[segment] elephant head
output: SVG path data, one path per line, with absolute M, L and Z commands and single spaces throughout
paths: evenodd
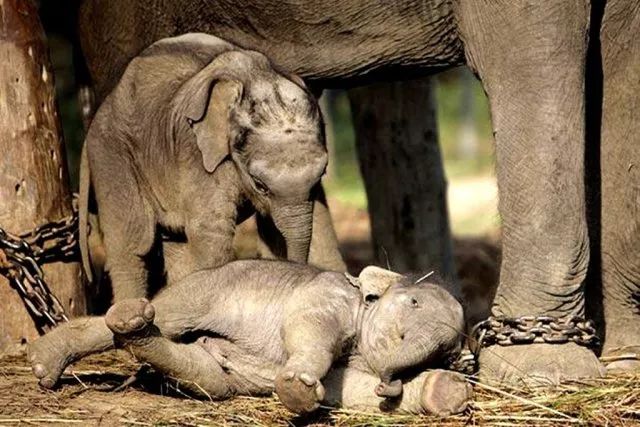
M 181 97 L 184 107 L 181 112 L 194 136 L 205 169 L 212 174 L 225 159 L 233 162 L 248 198 L 261 215 L 269 215 L 285 239 L 288 259 L 306 263 L 310 245 L 313 217 L 312 193 L 317 187 L 327 165 L 327 155 L 322 117 L 316 100 L 299 77 L 276 72 L 264 55 L 249 51 L 230 51 L 219 55 L 181 88 Z
M 379 396 L 390 397 L 398 396 L 402 391 L 402 383 L 399 378 L 403 372 L 430 363 L 437 363 L 461 348 L 464 319 L 462 306 L 445 288 L 427 278 L 422 280 L 413 280 L 409 277 L 376 267 L 366 267 L 358 277 L 366 307 L 363 317 L 359 343 L 359 351 L 370 367 L 382 379 L 375 391 Z

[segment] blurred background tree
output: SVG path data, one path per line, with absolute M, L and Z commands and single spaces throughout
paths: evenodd
M 445 166 L 445 172 L 449 186 L 449 202 L 453 233 L 459 235 L 481 235 L 493 232 L 500 225 L 497 213 L 497 191 L 495 185 L 493 154 L 493 140 L 487 100 L 480 83 L 465 66 L 439 74 L 435 79 L 438 128 L 441 148 Z M 326 180 L 329 196 L 347 205 L 366 210 L 367 202 L 364 187 L 358 166 L 350 106 L 345 91 L 332 90 L 324 92 L 322 106 L 332 110 L 324 114 L 334 122 L 328 129 L 333 131 L 333 137 L 328 140 L 334 144 L 331 172 Z

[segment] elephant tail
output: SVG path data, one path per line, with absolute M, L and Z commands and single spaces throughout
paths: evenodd
M 89 282 L 93 283 L 93 275 L 89 252 L 88 235 L 89 231 L 88 226 L 90 186 L 90 171 L 87 156 L 86 141 L 82 148 L 80 168 L 79 191 L 79 241 L 82 264 L 85 274 Z M 91 230 L 95 233 L 99 230 Z

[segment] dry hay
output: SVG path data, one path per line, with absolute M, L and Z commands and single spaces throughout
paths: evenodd
M 517 389 L 476 384 L 474 402 L 470 411 L 464 415 L 442 419 L 433 417 L 396 414 L 378 414 L 347 410 L 325 409 L 310 417 L 297 417 L 288 412 L 275 397 L 265 398 L 239 397 L 225 402 L 210 402 L 191 399 L 152 381 L 147 381 L 123 391 L 108 391 L 109 387 L 119 384 L 130 374 L 136 371 L 138 365 L 123 351 L 93 356 L 76 364 L 67 373 L 63 387 L 55 392 L 39 389 L 24 356 L 0 357 L 0 425 L 102 425 L 159 426 L 240 425 L 269 425 L 411 426 L 512 425 L 640 425 L 640 373 L 623 375 L 597 380 L 571 383 L 552 389 Z

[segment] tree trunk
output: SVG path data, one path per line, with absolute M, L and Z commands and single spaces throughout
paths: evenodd
M 32 0 L 5 0 L 0 6 L 0 150 L 2 158 L 0 165 L 0 226 L 10 232 L 17 234 L 27 231 L 40 224 L 59 219 L 71 213 L 71 200 L 69 191 L 67 169 L 54 93 L 53 78 L 44 33 L 39 20 L 36 6 Z M 37 336 L 36 330 L 18 295 L 9 285 L 6 279 L 0 276 L 0 353 L 14 350 L 27 341 Z M 55 263 L 44 266 L 45 279 L 70 315 L 85 314 L 84 292 L 80 284 L 80 271 L 78 263 Z
M 433 269 L 450 278 L 454 277 L 451 236 L 446 201 L 446 184 L 438 140 L 434 98 L 431 81 L 426 79 L 412 81 L 378 84 L 349 91 L 355 130 L 360 165 L 367 192 L 374 250 L 377 263 L 384 266 L 388 263 L 394 271 L 423 271 Z

